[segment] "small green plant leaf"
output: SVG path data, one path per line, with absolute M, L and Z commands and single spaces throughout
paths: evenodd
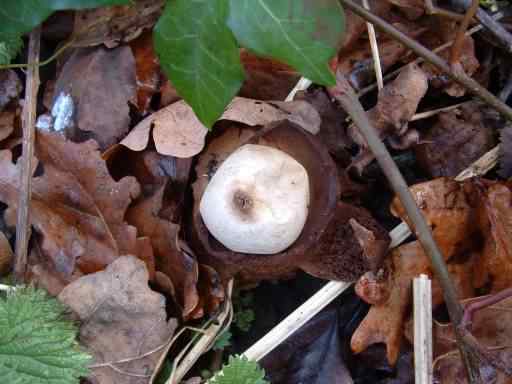
M 6 52 L 9 52 L 6 56 L 10 61 L 20 47 L 20 45 L 12 46 L 12 40 L 21 40 L 22 35 L 29 32 L 34 28 L 41 23 L 55 11 L 69 9 L 78 9 L 91 8 L 110 5 L 130 4 L 133 0 L 3 0 L 0 9 L 0 57 Z M 5 64 L 4 59 L 2 56 L 0 64 Z
M 290 65 L 299 71 L 306 77 L 316 83 L 328 86 L 335 84 L 335 78 L 328 65 L 328 61 L 336 54 L 336 49 L 341 40 L 344 27 L 344 14 L 338 0 L 230 0 L 231 7 L 228 23 L 236 38 L 241 45 L 253 51 L 257 54 L 274 58 Z
M 228 364 L 223 366 L 222 370 L 216 373 L 215 376 L 208 380 L 207 384 L 268 384 L 268 382 L 264 380 L 265 373 L 263 369 L 261 369 L 257 363 L 253 361 L 249 361 L 247 358 L 239 356 L 230 356 L 229 359 Z
M 227 347 L 231 345 L 231 342 L 232 334 L 229 330 L 229 329 L 225 331 L 216 339 L 214 344 L 212 348 L 214 350 L 223 350 Z
M 193 109 L 200 121 L 209 129 L 221 115 L 228 104 L 236 94 L 240 88 L 244 78 L 244 72 L 240 61 L 239 50 L 233 35 L 226 24 L 229 8 L 228 0 L 176 0 L 168 2 L 164 11 L 155 28 L 154 39 L 155 49 L 159 56 L 162 67 L 178 92 Z
M 48 296 L 44 291 L 31 288 L 24 288 L 11 292 L 4 298 L 0 298 L 0 376 L 3 382 L 13 384 L 69 384 L 78 383 L 80 377 L 87 375 L 88 371 L 87 366 L 90 361 L 91 357 L 79 349 L 76 339 L 77 329 L 73 323 L 63 318 L 64 306 L 55 299 Z

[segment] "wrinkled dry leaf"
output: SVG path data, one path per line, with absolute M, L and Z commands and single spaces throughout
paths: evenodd
M 159 217 L 159 213 L 162 206 L 162 202 L 164 190 L 164 185 L 158 189 L 154 195 L 144 199 L 129 208 L 127 212 L 126 217 L 129 223 L 137 227 L 139 234 L 149 237 L 153 246 L 157 270 L 168 276 L 171 281 L 177 296 L 175 299 L 183 308 L 183 316 L 188 317 L 198 304 L 199 298 L 197 289 L 198 275 L 198 266 L 196 260 L 189 254 L 181 249 L 178 240 L 179 225 L 173 223 Z
M 103 44 L 109 48 L 113 48 L 123 42 L 131 41 L 140 35 L 143 29 L 150 28 L 155 24 L 160 15 L 165 3 L 164 0 L 135 0 L 128 6 L 121 6 L 103 7 L 94 9 L 77 11 L 75 15 L 74 36 L 73 45 L 82 47 Z
M 151 128 L 153 128 L 153 137 L 157 151 L 162 154 L 184 158 L 193 156 L 200 152 L 204 146 L 205 137 L 207 133 L 207 129 L 197 118 L 190 106 L 183 101 L 179 101 L 152 114 L 137 125 L 120 143 L 134 151 L 140 151 L 146 148 L 148 144 Z
M 121 256 L 103 271 L 82 277 L 66 287 L 59 296 L 59 300 L 71 308 L 81 321 L 80 332 L 80 341 L 93 356 L 95 365 L 127 359 L 133 359 L 125 363 L 112 365 L 116 368 L 107 367 L 94 368 L 88 379 L 92 384 L 147 384 L 151 375 L 155 369 L 163 348 L 158 349 L 170 340 L 177 326 L 176 319 L 167 320 L 165 305 L 165 298 L 148 287 L 148 272 L 144 263 L 133 256 Z
M 137 250 L 136 229 L 124 223 L 124 214 L 129 204 L 139 193 L 139 184 L 132 178 L 125 178 L 116 183 L 110 176 L 104 162 L 100 157 L 96 143 L 92 141 L 79 144 L 69 142 L 59 135 L 39 132 L 36 143 L 36 153 L 44 168 L 44 174 L 33 178 L 32 184 L 31 217 L 31 224 L 39 235 L 38 241 L 42 255 L 52 266 L 59 278 L 69 282 L 81 274 L 95 272 L 103 268 L 121 254 L 128 252 L 135 254 Z M 6 212 L 6 220 L 9 225 L 15 226 L 20 182 L 20 164 L 13 164 L 11 160 L 12 156 L 10 151 L 1 151 L 0 156 L 0 200 L 10 206 Z
M 445 259 L 454 284 L 460 298 L 472 297 L 477 289 L 487 287 L 492 293 L 512 286 L 511 256 L 512 244 L 512 193 L 507 185 L 494 182 L 471 180 L 464 183 L 457 183 L 444 177 L 410 187 L 411 191 L 427 222 L 432 229 L 434 237 Z M 432 267 L 418 240 L 398 247 L 393 251 L 391 260 L 387 260 L 385 279 L 370 275 L 363 276 L 356 291 L 364 300 L 375 304 L 354 334 L 352 340 L 353 351 L 361 351 L 371 344 L 382 342 L 386 344 L 389 362 L 394 362 L 398 354 L 403 333 L 404 322 L 408 314 L 411 297 L 412 279 L 421 273 L 432 276 Z M 433 279 L 433 309 L 443 302 L 442 291 L 436 279 Z M 403 219 L 407 219 L 401 205 L 396 199 L 392 206 L 393 211 Z M 409 324 L 405 329 L 413 329 Z
M 419 164 L 433 177 L 439 177 L 443 176 L 454 177 L 495 146 L 494 133 L 492 127 L 487 125 L 479 103 L 471 102 L 451 111 L 440 113 L 438 122 L 421 138 L 425 142 L 416 147 L 416 154 Z
M 120 143 L 135 151 L 140 151 L 147 147 L 151 130 L 153 127 L 153 137 L 157 151 L 162 154 L 183 158 L 192 157 L 203 149 L 208 130 L 197 118 L 190 106 L 183 101 L 179 101 L 152 114 L 137 125 Z M 287 119 L 303 126 L 305 130 L 318 132 L 321 120 L 316 110 L 304 101 L 286 103 L 284 107 L 280 108 L 281 103 L 276 103 L 277 107 L 269 103 L 244 98 L 236 97 L 227 108 L 220 120 L 230 120 L 253 126 L 258 125 L 263 125 L 280 120 Z
M 2 111 L 8 103 L 12 100 L 17 98 L 20 94 L 23 88 L 22 84 L 15 71 L 10 69 L 5 70 L 0 70 L 0 111 Z
M 414 144 L 409 142 L 410 134 L 415 132 L 408 129 L 408 122 L 415 113 L 419 103 L 425 94 L 428 88 L 427 76 L 417 65 L 411 64 L 404 68 L 397 78 L 392 82 L 388 84 L 380 91 L 377 105 L 368 112 L 368 116 L 372 124 L 378 132 L 381 139 L 390 137 L 392 146 L 403 148 L 404 144 Z M 361 135 L 356 127 L 352 124 L 349 128 L 349 133 L 353 140 L 361 147 L 358 156 L 353 160 L 353 164 L 360 172 L 374 159 L 373 154 L 369 151 L 368 146 L 365 140 Z
M 77 49 L 65 64 L 56 82 L 53 97 L 54 101 L 62 92 L 72 96 L 76 111 L 76 128 L 66 130 L 65 135 L 75 141 L 81 141 L 85 138 L 94 138 L 103 150 L 116 143 L 128 132 L 130 122 L 129 109 L 129 102 L 136 103 L 136 78 L 135 61 L 130 47 L 121 47 L 110 50 L 102 47 Z
M 261 101 L 237 97 L 228 105 L 221 119 L 234 121 L 252 126 L 259 125 L 266 125 L 273 122 L 286 119 L 298 125 L 305 130 L 313 134 L 317 134 L 320 130 L 321 118 L 318 112 L 306 101 L 300 100 L 288 102 L 276 101 L 261 102 Z
M 480 261 L 485 270 L 489 275 L 492 286 L 492 292 L 496 292 L 512 286 L 512 192 L 507 186 L 497 183 L 488 187 L 482 197 L 483 201 L 483 208 L 485 217 L 488 223 L 483 224 L 486 244 Z M 485 231 L 488 227 L 489 232 Z

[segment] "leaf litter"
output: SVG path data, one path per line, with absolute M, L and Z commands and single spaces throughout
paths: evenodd
M 90 383 L 146 382 L 159 367 L 178 324 L 185 326 L 214 319 L 226 298 L 226 283 L 233 276 L 241 287 L 265 286 L 267 279 L 279 280 L 272 290 L 301 280 L 307 272 L 313 279 L 355 281 L 355 291 L 344 296 L 338 307 L 327 307 L 262 361 L 267 380 L 278 383 L 309 382 L 413 383 L 412 349 L 412 279 L 423 272 L 433 279 L 435 375 L 439 382 L 463 382 L 463 367 L 456 352 L 452 327 L 443 323 L 445 311 L 442 293 L 427 256 L 415 238 L 388 252 L 389 231 L 395 224 L 388 211 L 407 222 L 408 218 L 379 172 L 371 171 L 374 159 L 366 143 L 342 111 L 319 86 L 300 93 L 294 102 L 282 102 L 300 76 L 296 69 L 272 59 L 255 56 L 256 45 L 241 50 L 240 67 L 245 67 L 246 80 L 236 77 L 238 94 L 215 123 L 209 110 L 205 115 L 215 125 L 210 132 L 175 91 L 184 87 L 164 74 L 167 59 L 154 53 L 150 32 L 164 4 L 142 0 L 129 5 L 74 12 L 74 50 L 58 63 L 53 86 L 46 80 L 48 107 L 62 94 L 69 94 L 76 111 L 61 133 L 38 130 L 32 184 L 31 218 L 32 238 L 26 279 L 47 289 L 72 309 L 80 325 L 80 341 L 95 357 Z M 512 270 L 512 195 L 510 181 L 512 144 L 510 127 L 430 64 L 412 62 L 416 58 L 405 46 L 378 32 L 377 37 L 384 72 L 401 67 L 399 75 L 378 92 L 367 93 L 375 75 L 364 20 L 346 10 L 347 30 L 342 40 L 330 34 L 338 50 L 338 68 L 362 94 L 368 116 L 398 161 L 406 157 L 409 165 L 402 166 L 415 197 L 444 256 L 460 299 L 466 303 L 511 287 Z M 196 210 L 205 186 L 226 157 L 245 142 L 275 146 L 300 160 L 310 174 L 312 189 L 309 218 L 302 237 L 285 252 L 264 257 L 233 253 L 211 239 Z M 0 193 L 1 203 L 0 272 L 5 275 L 11 267 L 20 179 L 20 72 L 3 69 L 0 73 Z M 432 49 L 454 39 L 457 25 L 451 20 L 425 13 L 424 2 L 415 0 L 369 1 L 371 9 L 398 29 Z M 474 313 L 470 332 L 494 359 L 510 365 L 509 299 Z M 459 61 L 464 71 L 491 88 L 494 60 L 503 60 L 497 48 L 482 48 L 483 34 L 465 37 Z M 457 183 L 453 178 L 499 142 L 500 146 L 500 173 Z M 220 367 L 218 356 L 244 352 L 234 342 L 211 354 L 213 370 Z M 498 369 L 484 365 L 487 379 L 500 383 L 510 380 Z M 461 102 L 465 103 L 418 121 L 415 114 Z M 245 27 L 237 26 L 240 39 L 252 28 L 255 15 L 249 15 Z M 287 294 L 267 296 L 284 308 Z M 202 75 L 203 80 L 216 68 L 212 63 Z M 377 208 L 369 200 L 379 198 L 386 202 Z M 203 97 L 211 98 L 211 86 L 201 92 Z M 233 338 L 250 337 L 232 329 Z M 449 49 L 439 52 L 446 60 L 451 56 Z M 168 358 L 174 358 L 179 351 L 171 350 Z M 209 365 L 207 357 L 198 366 Z M 260 316 L 255 323 L 268 321 Z

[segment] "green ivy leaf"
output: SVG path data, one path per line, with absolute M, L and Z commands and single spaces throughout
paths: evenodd
M 328 86 L 335 84 L 335 77 L 329 68 L 328 62 L 336 53 L 336 49 L 340 42 L 344 28 L 344 14 L 338 0 L 230 0 L 230 12 L 228 23 L 236 38 L 241 45 L 253 51 L 257 54 L 270 57 L 285 62 L 299 71 L 306 77 L 316 83 Z
M 69 9 L 78 9 L 91 8 L 110 5 L 130 4 L 133 0 L 3 0 L 0 9 L 0 43 L 4 46 L 8 46 L 13 38 L 20 39 L 23 34 L 27 33 L 40 24 L 55 11 Z M 15 55 L 11 51 L 9 61 Z
M 78 383 L 80 377 L 87 375 L 88 371 L 87 366 L 90 361 L 91 357 L 79 349 L 76 339 L 77 329 L 72 322 L 63 318 L 64 306 L 55 299 L 48 296 L 44 291 L 31 288 L 17 290 L 8 294 L 5 298 L 0 299 L 0 376 L 3 382 L 11 384 L 67 384 Z
M 207 384 L 268 384 L 268 382 L 264 380 L 265 373 L 263 369 L 261 369 L 257 363 L 253 361 L 249 361 L 247 358 L 239 356 L 230 356 L 228 364 L 223 366 L 222 370 L 216 373 L 214 377 L 208 380 Z
M 244 74 L 240 60 L 238 47 L 232 34 L 226 24 L 229 8 L 228 0 L 175 0 L 168 2 L 163 14 L 155 28 L 154 39 L 155 49 L 159 56 L 162 67 L 178 92 L 193 109 L 200 121 L 210 128 L 221 115 L 228 104 L 237 93 L 240 88 L 244 78 Z

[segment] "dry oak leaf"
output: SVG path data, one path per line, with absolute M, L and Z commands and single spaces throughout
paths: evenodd
M 512 190 L 504 184 L 500 183 L 493 183 L 486 187 L 485 193 L 482 197 L 481 218 L 481 225 L 483 237 L 485 242 L 481 257 L 478 261 L 481 268 L 478 268 L 481 274 L 489 275 L 478 279 L 483 282 L 489 280 L 491 284 L 491 292 L 497 292 L 512 286 Z
M 199 153 L 205 145 L 205 138 L 208 130 L 197 118 L 191 107 L 185 101 L 181 100 L 154 113 L 139 123 L 120 143 L 134 151 L 140 151 L 146 148 L 148 144 L 151 130 L 153 127 L 153 138 L 157 150 L 160 154 L 173 156 L 181 158 L 191 157 Z M 305 101 L 299 101 L 286 103 L 278 102 L 265 102 L 244 98 L 236 97 L 227 108 L 220 120 L 229 120 L 253 126 L 260 125 L 265 125 L 272 122 L 287 119 L 299 125 L 308 131 L 319 132 L 321 119 L 317 111 Z
M 127 133 L 131 119 L 129 113 L 129 102 L 136 103 L 136 77 L 135 60 L 130 47 L 125 46 L 109 50 L 102 47 L 77 49 L 65 63 L 55 85 L 53 96 L 54 101 L 62 93 L 71 95 L 75 104 L 76 112 L 76 126 L 66 130 L 65 135 L 75 141 L 83 141 L 83 138 L 94 138 L 103 150 L 118 142 Z
M 171 281 L 174 292 L 167 292 L 174 295 L 175 300 L 181 307 L 185 318 L 189 316 L 199 303 L 199 297 L 197 288 L 198 278 L 198 265 L 196 260 L 188 253 L 181 249 L 178 238 L 179 225 L 159 217 L 165 186 L 161 186 L 152 196 L 142 199 L 128 209 L 126 216 L 127 221 L 138 229 L 139 234 L 149 237 L 154 250 L 155 256 L 156 269 L 167 276 Z
M 433 276 L 430 262 L 418 240 L 393 250 L 391 258 L 387 260 L 384 269 L 389 275 L 383 282 L 378 279 L 372 283 L 378 288 L 378 301 L 373 296 L 373 290 L 361 289 L 371 284 L 366 280 L 372 276 L 364 275 L 356 291 L 365 301 L 378 303 L 372 306 L 368 314 L 352 336 L 351 345 L 354 352 L 360 352 L 375 343 L 386 343 L 388 361 L 394 365 L 398 356 L 402 339 L 404 326 L 411 301 L 412 279 L 422 273 Z M 442 178 L 412 186 L 410 189 L 428 224 L 433 230 L 433 234 L 445 259 L 449 261 L 472 250 L 474 243 L 467 240 L 478 233 L 478 221 L 474 207 L 467 198 L 464 185 L 445 178 Z M 449 264 L 450 271 L 456 275 L 454 279 L 461 298 L 473 294 L 472 287 L 467 287 L 468 268 Z M 405 210 L 396 198 L 392 204 L 393 213 L 407 221 Z M 442 298 L 438 289 L 433 301 L 434 306 L 442 304 Z M 434 286 L 438 283 L 434 278 Z M 382 296 L 388 300 L 382 301 Z
M 438 114 L 438 121 L 422 138 L 424 142 L 415 148 L 416 156 L 420 165 L 433 177 L 439 177 L 443 176 L 454 177 L 496 145 L 493 129 L 486 124 L 485 116 L 482 112 L 480 103 L 473 101 L 456 109 Z
M 402 70 L 398 77 L 392 82 L 386 85 L 379 94 L 378 103 L 368 112 L 368 116 L 373 125 L 378 132 L 381 139 L 390 138 L 390 143 L 397 148 L 403 148 L 417 143 L 419 138 L 414 130 L 408 130 L 408 123 L 416 112 L 419 103 L 425 94 L 428 88 L 428 82 L 426 74 L 415 64 L 410 64 Z M 361 172 L 374 158 L 368 148 L 368 144 L 353 124 L 349 128 L 349 134 L 356 143 L 361 147 L 359 153 L 353 161 L 353 165 Z
M 38 242 L 44 259 L 50 261 L 59 278 L 69 282 L 83 273 L 95 272 L 103 268 L 124 252 L 137 253 L 136 229 L 124 223 L 124 213 L 131 200 L 139 194 L 139 186 L 134 178 L 124 178 L 117 183 L 111 178 L 94 141 L 77 144 L 68 141 L 59 135 L 39 132 L 36 141 L 36 153 L 44 168 L 44 174 L 33 178 L 32 184 L 31 217 L 31 224 L 39 235 Z M 20 165 L 11 163 L 12 156 L 10 151 L 0 151 L 0 200 L 9 206 L 5 214 L 8 225 L 15 226 L 20 182 Z
M 81 322 L 79 337 L 81 342 L 94 357 L 92 373 L 87 379 L 93 384 L 148 384 L 166 345 L 173 335 L 177 325 L 176 319 L 167 320 L 165 297 L 151 290 L 148 285 L 148 272 L 144 263 L 133 256 L 121 256 L 102 271 L 81 278 L 68 285 L 57 298 L 73 310 Z M 126 362 L 115 364 L 120 360 L 129 360 Z

